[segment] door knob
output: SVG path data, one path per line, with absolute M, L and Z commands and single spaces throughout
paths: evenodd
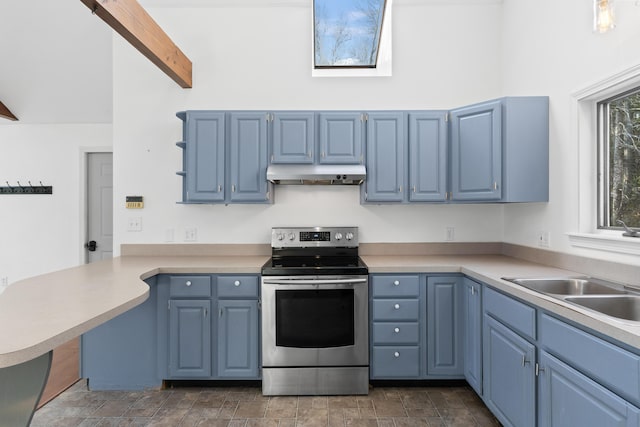
M 92 240 L 93 241 L 86 242 L 84 246 L 87 250 L 92 252 L 95 251 L 96 251 L 97 245 L 96 241 Z

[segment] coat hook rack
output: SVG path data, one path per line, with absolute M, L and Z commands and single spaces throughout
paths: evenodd
M 46 186 L 42 184 L 42 181 L 39 181 L 39 185 L 32 185 L 31 181 L 27 181 L 29 185 L 24 185 L 19 182 L 21 181 L 16 181 L 17 185 L 12 185 L 7 181 L 5 180 L 6 186 L 0 186 L 0 195 L 3 194 L 52 194 L 53 190 L 53 186 Z

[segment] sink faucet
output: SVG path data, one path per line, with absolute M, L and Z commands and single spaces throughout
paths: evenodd
M 617 223 L 621 224 L 624 228 L 626 232 L 623 232 L 623 236 L 630 237 L 640 237 L 640 231 L 630 228 L 621 220 L 617 220 Z

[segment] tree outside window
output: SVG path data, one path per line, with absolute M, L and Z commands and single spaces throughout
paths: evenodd
M 377 64 L 380 36 L 382 30 L 385 5 L 385 0 L 314 0 L 314 68 L 375 68 Z
M 600 152 L 601 154 L 600 169 L 601 189 L 599 198 L 601 209 L 600 228 L 620 228 L 619 220 L 631 227 L 640 227 L 640 92 L 636 88 L 635 92 L 626 94 L 599 104 L 600 117 L 603 128 Z

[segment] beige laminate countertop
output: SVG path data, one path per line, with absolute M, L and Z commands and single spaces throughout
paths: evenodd
M 242 273 L 259 274 L 263 264 L 268 260 L 268 256 L 125 256 L 34 277 L 14 283 L 0 295 L 0 369 L 30 360 L 142 303 L 148 297 L 149 287 L 143 280 L 161 273 Z M 500 279 L 509 276 L 529 277 L 544 276 L 575 275 L 580 273 L 545 266 L 502 255 L 459 255 L 432 256 L 362 256 L 371 273 L 462 273 L 526 301 L 567 318 L 636 348 L 640 349 L 640 325 L 622 323 L 602 315 L 598 315 Z

